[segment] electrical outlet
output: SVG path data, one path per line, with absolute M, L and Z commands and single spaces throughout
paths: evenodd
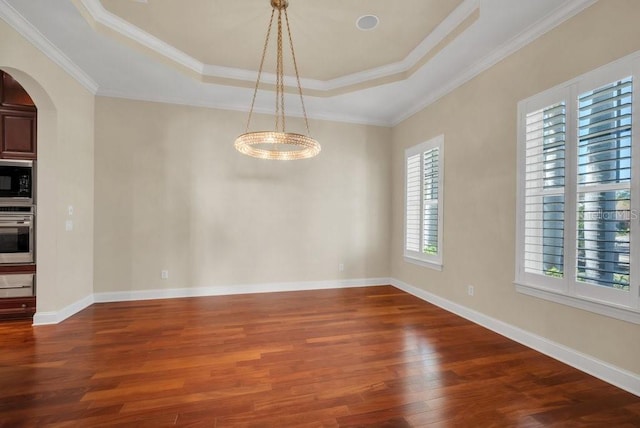
M 474 296 L 474 286 L 472 285 L 468 285 L 468 295 L 470 296 Z
M 167 270 L 162 270 L 161 273 L 161 279 L 165 280 L 169 278 L 169 271 Z
M 339 271 L 342 272 L 344 271 L 344 265 L 345 264 L 341 263 L 339 265 Z

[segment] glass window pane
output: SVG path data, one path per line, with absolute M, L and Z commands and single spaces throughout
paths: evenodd
M 425 152 L 424 155 L 423 181 L 424 199 L 426 201 L 438 200 L 438 182 L 439 174 L 438 161 L 439 157 L 438 148 L 434 148 Z
M 579 114 L 578 177 L 579 185 L 616 183 L 630 182 L 631 174 L 631 128 L 632 82 L 630 77 L 582 94 L 579 98 Z
M 423 235 L 423 253 L 431 255 L 438 255 L 438 208 L 437 204 L 432 204 L 425 207 L 424 212 Z
M 627 189 L 615 191 L 605 192 L 591 192 L 581 193 L 578 200 L 577 257 L 577 280 L 586 283 L 629 291 L 630 253 L 630 228 L 631 222 L 630 193 Z

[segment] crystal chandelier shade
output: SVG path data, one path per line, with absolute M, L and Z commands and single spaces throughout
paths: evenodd
M 246 131 L 235 140 L 235 148 L 242 153 L 257 158 L 275 160 L 293 160 L 310 158 L 316 156 L 321 150 L 320 144 L 310 136 L 309 125 L 303 98 L 299 75 L 287 13 L 288 0 L 270 0 L 272 11 L 265 41 L 261 60 L 246 127 Z M 277 11 L 277 41 L 275 130 L 267 131 L 249 132 L 252 117 L 271 32 Z M 284 100 L 284 89 L 283 44 L 283 14 L 288 37 L 297 83 L 297 87 L 302 107 L 307 135 L 287 132 L 285 128 L 286 122 Z

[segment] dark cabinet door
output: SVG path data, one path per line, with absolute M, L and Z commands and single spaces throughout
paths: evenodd
M 23 297 L 21 298 L 10 298 L 0 299 L 0 320 L 17 319 L 33 318 L 36 311 L 36 302 L 35 297 Z
M 0 114 L 0 158 L 27 159 L 36 159 L 37 148 L 36 147 L 36 130 L 37 132 L 36 117 L 37 113 L 32 111 L 25 111 L 9 110 L 1 109 Z

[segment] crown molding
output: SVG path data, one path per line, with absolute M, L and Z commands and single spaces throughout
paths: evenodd
M 403 71 L 407 71 L 414 66 L 449 35 L 456 28 L 466 20 L 473 13 L 480 7 L 479 0 L 466 0 L 461 4 L 437 26 L 435 30 L 426 37 L 404 60 L 400 62 Z
M 535 40 L 549 31 L 596 3 L 599 0 L 571 0 L 552 13 L 525 30 L 464 71 L 446 85 L 411 106 L 402 114 L 391 120 L 391 126 L 395 126 L 422 110 L 499 62 Z
M 97 93 L 99 85 L 42 34 L 17 11 L 3 0 L 0 0 L 0 18 L 3 20 L 22 36 L 70 75 L 86 89 L 93 94 Z
M 139 28 L 105 9 L 99 0 L 80 0 L 79 4 L 88 12 L 89 17 L 99 24 L 137 43 L 141 46 L 204 78 L 215 78 L 248 82 L 255 82 L 257 75 L 257 71 L 202 63 L 202 62 Z M 324 80 L 301 78 L 300 82 L 303 88 L 318 91 L 332 91 L 351 86 L 364 84 L 386 77 L 407 73 L 441 43 L 472 14 L 479 8 L 479 0 L 465 0 L 446 18 L 416 47 L 403 60 L 360 72 L 354 73 L 329 80 Z M 271 84 L 276 84 L 276 74 L 263 72 L 261 78 L 264 83 Z M 284 76 L 284 82 L 286 86 L 296 87 L 297 83 L 295 76 Z
M 216 109 L 246 113 L 249 111 L 248 105 L 244 104 L 240 105 L 227 103 L 216 101 L 204 101 L 201 99 L 196 100 L 190 97 L 174 97 L 157 94 L 137 94 L 112 90 L 100 89 L 95 95 L 100 97 L 115 98 L 137 101 L 180 105 Z M 391 122 L 384 120 L 375 120 L 363 115 L 350 115 L 339 113 L 324 112 L 314 113 L 307 112 L 308 119 L 364 125 L 387 127 L 391 126 Z M 273 108 L 269 107 L 255 106 L 253 112 L 260 114 L 273 115 Z M 287 117 L 304 118 L 303 114 L 300 112 L 287 110 Z
M 81 4 L 86 10 L 94 21 L 136 42 L 144 47 L 162 55 L 176 63 L 200 75 L 204 74 L 204 64 L 178 49 L 168 44 L 135 26 L 106 10 L 99 0 L 81 0 Z

